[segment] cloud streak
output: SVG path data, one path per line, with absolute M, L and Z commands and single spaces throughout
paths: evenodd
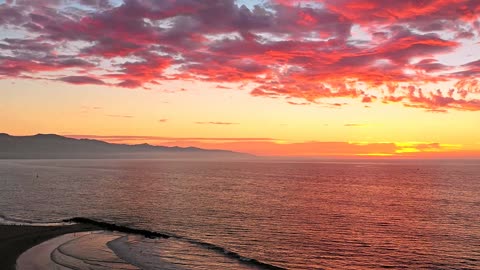
M 367 125 L 365 124 L 352 123 L 349 123 L 344 125 L 346 127 L 362 127 Z
M 104 135 L 72 134 L 63 134 L 63 136 L 79 139 L 93 139 L 109 141 L 109 142 L 116 141 L 116 142 L 120 141 L 124 142 L 131 141 L 155 141 L 159 142 L 178 141 L 197 141 L 201 142 L 206 141 L 225 142 L 236 141 L 273 141 L 276 139 L 270 138 L 254 137 L 250 138 L 240 137 L 179 137 L 148 136 L 119 135 Z
M 66 76 L 68 77 L 63 77 L 58 79 L 58 80 L 69 83 L 74 84 L 82 85 L 85 84 L 94 84 L 101 85 L 105 84 L 103 81 L 92 77 L 86 76 Z
M 195 122 L 195 124 L 206 125 L 237 125 L 240 123 L 228 122 L 215 121 L 212 121 L 208 122 Z
M 119 118 L 133 118 L 133 116 L 129 115 L 121 115 L 113 114 L 109 114 L 105 116 L 108 116 L 106 117 Z
M 78 85 L 99 85 L 135 89 L 149 88 L 162 83 L 177 80 L 193 80 L 211 82 L 221 89 L 224 83 L 247 83 L 252 87 L 251 95 L 256 97 L 283 98 L 292 105 L 319 103 L 343 104 L 339 99 L 368 104 L 377 102 L 402 104 L 406 107 L 435 112 L 454 110 L 480 111 L 480 84 L 474 78 L 480 76 L 480 59 L 466 59 L 461 65 L 444 60 L 446 56 L 453 57 L 468 44 L 474 52 L 480 50 L 480 2 L 476 0 L 425 0 L 414 4 L 410 1 L 353 0 L 321 0 L 303 1 L 273 0 L 259 2 L 251 9 L 232 0 L 194 1 L 190 0 L 168 1 L 138 0 L 125 0 L 112 4 L 108 1 L 18 1 L 0 4 L 0 30 L 10 29 L 17 37 L 0 39 L 0 79 L 22 78 L 55 80 Z

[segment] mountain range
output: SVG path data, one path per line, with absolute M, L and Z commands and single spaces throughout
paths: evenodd
M 176 147 L 158 146 L 147 144 L 137 144 L 133 145 L 125 144 L 114 144 L 98 140 L 86 139 L 78 139 L 70 138 L 54 134 L 39 134 L 31 136 L 14 136 L 4 133 L 0 133 L 0 159 L 17 159 L 82 158 L 244 158 L 251 157 L 253 155 L 225 150 L 212 150 L 193 147 Z

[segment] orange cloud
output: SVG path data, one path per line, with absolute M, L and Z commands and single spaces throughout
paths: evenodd
M 417 157 L 432 158 L 455 158 L 480 157 L 480 148 L 466 148 L 462 145 L 454 144 L 431 143 L 415 142 L 384 142 L 380 143 L 358 142 L 320 142 L 316 141 L 308 142 L 281 142 L 278 140 L 270 138 L 183 138 L 167 137 L 145 136 L 105 136 L 83 135 L 66 135 L 67 137 L 98 139 L 114 143 L 127 143 L 131 144 L 148 143 L 155 145 L 174 146 L 188 147 L 193 146 L 208 149 L 221 149 L 249 153 L 261 156 L 293 156 L 316 157 L 334 157 L 338 158 L 367 157 L 371 156 L 378 157 L 390 157 L 413 158 Z

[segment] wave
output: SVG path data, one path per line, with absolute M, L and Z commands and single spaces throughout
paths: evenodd
M 260 261 L 256 259 L 247 257 L 223 247 L 214 244 L 185 237 L 167 233 L 141 229 L 132 228 L 127 226 L 119 225 L 112 223 L 105 222 L 83 217 L 76 217 L 74 218 L 66 219 L 62 222 L 72 222 L 82 224 L 93 225 L 105 230 L 112 231 L 122 232 L 124 233 L 140 235 L 149 238 L 173 238 L 191 243 L 214 251 L 236 260 L 243 264 L 257 267 L 262 269 L 277 270 L 287 270 L 284 268 Z
M 11 217 L 7 217 L 2 214 L 0 214 L 0 224 L 5 225 L 17 225 L 24 226 L 22 225 L 29 226 L 47 226 L 45 227 L 52 226 L 58 226 L 71 225 L 72 223 L 60 221 L 49 222 L 37 221 L 28 220 L 19 218 Z
M 129 263 L 120 260 L 118 257 L 102 257 L 105 255 L 105 251 L 101 252 L 95 252 L 97 256 L 92 256 L 92 252 L 86 253 L 83 251 L 81 246 L 78 250 L 72 248 L 72 246 L 81 245 L 84 238 L 89 238 L 93 235 L 101 235 L 98 233 L 94 233 L 90 234 L 86 234 L 63 243 L 54 249 L 50 254 L 50 260 L 55 263 L 68 269 L 132 269 L 124 267 Z M 92 250 L 101 250 L 94 246 Z M 113 240 L 108 238 L 107 242 Z M 92 239 L 86 239 L 87 242 Z

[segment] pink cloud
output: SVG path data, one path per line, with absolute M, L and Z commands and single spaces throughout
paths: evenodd
M 381 102 L 388 103 L 402 102 L 405 106 L 433 111 L 464 110 L 480 111 L 479 97 L 480 85 L 470 78 L 480 75 L 479 60 L 456 66 L 440 61 L 440 56 L 453 53 L 466 41 L 478 41 L 480 33 L 480 2 L 475 0 L 386 1 L 376 0 L 316 0 L 321 5 L 306 5 L 305 1 L 269 0 L 250 9 L 232 0 L 187 1 L 126 0 L 115 5 L 105 0 L 80 0 L 75 8 L 67 8 L 65 1 L 18 1 L 0 4 L 0 27 L 15 27 L 23 38 L 5 38 L 0 41 L 0 78 L 46 78 L 44 74 L 55 71 L 54 79 L 74 84 L 101 84 L 129 88 L 144 88 L 172 80 L 199 80 L 212 82 L 224 89 L 223 83 L 250 83 L 255 86 L 250 95 L 273 98 L 286 98 L 290 104 L 320 103 L 321 100 L 342 98 L 367 103 Z M 453 82 L 455 89 L 426 90 L 425 84 L 437 84 L 441 82 Z M 364 37 L 355 36 L 354 29 L 363 28 Z M 72 42 L 81 42 L 83 47 L 77 48 Z M 423 90 L 410 92 L 409 86 Z M 292 102 L 291 97 L 305 102 Z M 111 66 L 97 65 L 103 61 Z M 63 44 L 64 48 L 60 50 L 58 44 Z M 344 104 L 333 100 L 332 104 Z

